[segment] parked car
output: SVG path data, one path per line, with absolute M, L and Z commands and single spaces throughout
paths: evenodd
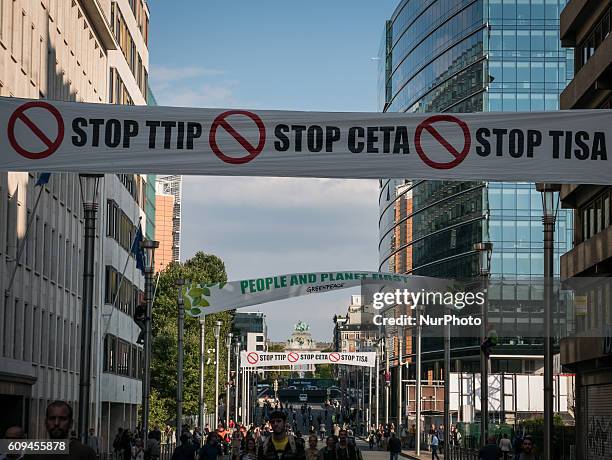
M 308 398 L 307 394 L 300 394 L 298 398 L 299 402 L 307 402 L 308 400 Z
M 318 390 L 318 387 L 316 386 L 309 386 L 308 385 L 307 390 Z

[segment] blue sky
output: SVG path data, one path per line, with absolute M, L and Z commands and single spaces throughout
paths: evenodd
M 305 2 L 268 0 L 250 1 L 190 1 L 148 0 L 151 13 L 150 48 L 150 83 L 159 105 L 326 111 L 377 111 L 377 55 L 385 21 L 392 13 L 399 0 L 321 0 Z M 224 259 L 230 280 L 293 272 L 356 269 L 373 270 L 377 268 L 378 241 L 377 182 L 360 180 L 185 177 L 183 192 L 182 259 L 188 258 L 200 249 Z M 330 340 L 334 313 L 345 312 L 350 298 L 350 290 L 268 304 L 256 309 L 267 313 L 270 339 L 285 340 L 298 320 L 308 321 L 315 339 Z

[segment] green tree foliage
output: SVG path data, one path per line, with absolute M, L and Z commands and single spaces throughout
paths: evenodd
M 153 339 L 151 371 L 151 421 L 156 424 L 175 423 L 177 378 L 178 338 L 177 326 L 178 314 L 177 302 L 178 290 L 176 283 L 181 278 L 190 282 L 207 283 L 226 282 L 227 278 L 223 261 L 214 255 L 198 252 L 195 256 L 184 263 L 172 263 L 160 275 L 153 311 L 153 323 L 152 327 Z M 212 349 L 213 353 L 206 353 L 205 360 L 210 357 L 211 364 L 205 365 L 205 401 L 208 413 L 214 412 L 215 354 L 214 324 L 218 319 L 222 322 L 219 351 L 219 396 L 225 395 L 227 353 L 225 338 L 231 329 L 233 313 L 227 311 L 206 316 L 205 325 L 205 350 Z M 183 415 L 198 415 L 199 386 L 200 320 L 185 314 L 184 354 Z

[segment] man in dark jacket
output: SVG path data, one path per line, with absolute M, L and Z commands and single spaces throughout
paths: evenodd
M 343 429 L 339 431 L 339 439 L 337 447 L 338 455 L 338 460 L 363 460 L 361 452 L 357 446 L 353 442 L 349 442 L 347 430 Z
M 396 436 L 395 432 L 391 432 L 391 435 L 388 444 L 388 449 L 390 453 L 390 460 L 398 460 L 399 453 L 401 453 L 402 448 L 402 444 L 400 439 Z
M 294 436 L 287 434 L 286 427 L 286 413 L 275 409 L 270 416 L 270 423 L 272 427 L 272 435 L 265 440 L 259 447 L 257 455 L 257 460 L 305 460 L 305 453 L 303 443 L 297 442 Z

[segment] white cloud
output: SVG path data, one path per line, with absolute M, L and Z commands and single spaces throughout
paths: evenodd
M 212 69 L 192 66 L 182 67 L 174 67 L 158 66 L 152 65 L 150 71 L 150 79 L 155 84 L 163 84 L 197 77 L 210 76 L 215 76 L 224 75 L 226 72 L 220 69 Z
M 183 185 L 182 256 L 187 259 L 199 250 L 215 254 L 224 260 L 230 281 L 234 280 L 285 273 L 334 270 L 375 270 L 378 265 L 378 181 L 364 180 L 185 176 Z M 274 340 L 285 340 L 291 332 L 291 325 L 300 319 L 310 322 L 313 334 L 320 340 L 330 340 L 332 326 L 330 322 L 335 313 L 346 311 L 351 292 L 344 291 L 327 295 L 308 296 L 261 306 L 268 315 L 269 330 L 274 332 Z

